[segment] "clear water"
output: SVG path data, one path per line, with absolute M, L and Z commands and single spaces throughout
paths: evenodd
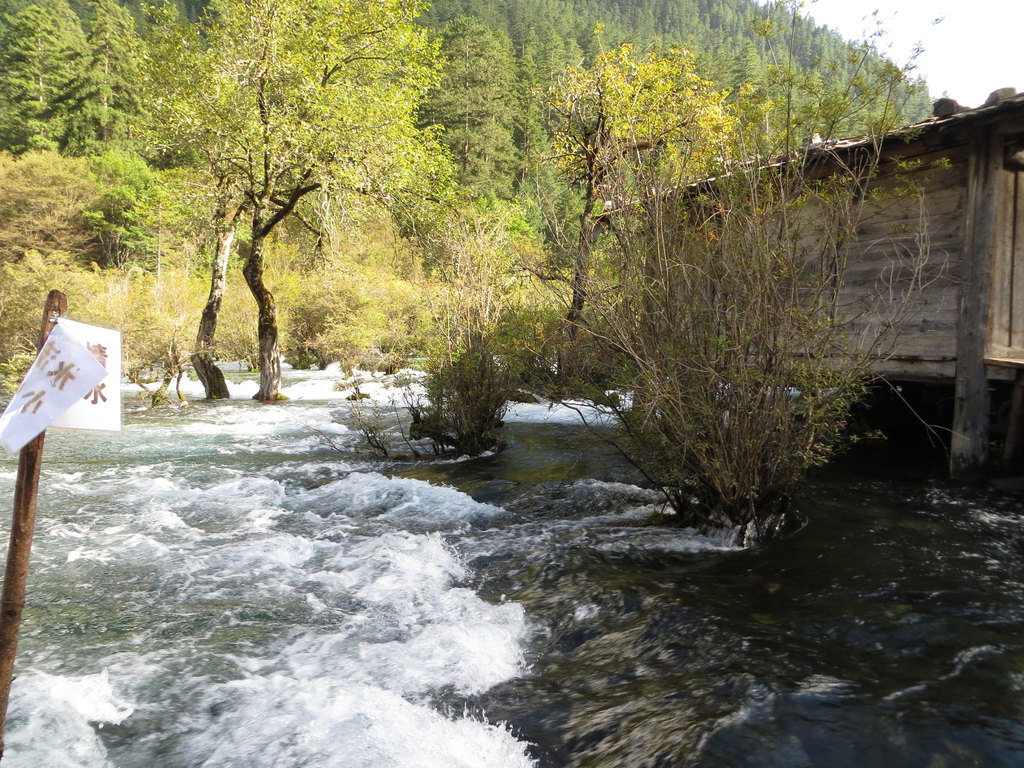
M 256 385 L 240 376 L 233 400 L 176 410 L 130 412 L 120 435 L 49 432 L 24 623 L 10 710 L 5 767 L 170 768 L 628 766 L 1015 766 L 1024 764 L 1024 531 L 1017 498 L 952 489 L 935 480 L 880 478 L 840 471 L 819 477 L 802 503 L 811 521 L 799 533 L 752 550 L 738 550 L 690 532 L 644 525 L 657 501 L 606 446 L 578 429 L 572 411 L 519 405 L 508 418 L 509 449 L 492 456 L 463 462 L 384 462 L 365 453 L 334 373 L 292 375 L 286 403 L 266 407 L 247 400 Z M 0 458 L 0 499 L 12 497 L 15 457 Z

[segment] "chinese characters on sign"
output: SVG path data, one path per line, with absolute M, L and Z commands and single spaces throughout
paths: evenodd
M 57 324 L 88 350 L 99 364 L 105 368 L 107 375 L 102 381 L 92 387 L 62 416 L 53 423 L 54 427 L 108 430 L 117 431 L 121 426 L 121 399 L 120 390 L 121 368 L 121 338 L 119 332 L 87 325 L 62 318 Z
M 0 418 L 0 443 L 9 451 L 16 452 L 50 425 L 100 429 L 120 429 L 120 336 L 118 332 L 101 329 L 61 319 L 51 333 L 14 397 Z
M 107 363 L 108 357 L 108 351 L 106 346 L 96 343 L 87 343 L 86 347 L 93 355 L 100 364 L 109 371 Z M 93 405 L 98 405 L 100 401 L 109 402 L 103 391 L 107 385 L 102 382 L 87 393 L 83 399 L 90 402 Z

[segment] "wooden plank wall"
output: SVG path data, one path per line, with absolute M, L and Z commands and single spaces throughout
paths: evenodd
M 986 350 L 986 361 L 999 365 L 1024 366 L 1024 171 L 1009 170 L 1004 173 L 1002 199 L 1006 201 L 1000 212 L 998 227 L 999 236 L 994 254 L 988 335 Z
M 954 378 L 957 349 L 960 291 L 965 276 L 962 261 L 967 200 L 967 165 L 964 147 L 949 151 L 921 154 L 889 166 L 872 185 L 857 222 L 855 240 L 846 248 L 846 277 L 841 303 L 851 338 L 865 346 L 877 337 L 878 373 L 901 378 Z

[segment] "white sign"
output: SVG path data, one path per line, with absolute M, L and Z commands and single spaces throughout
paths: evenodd
M 67 332 L 69 336 L 84 346 L 107 371 L 107 376 L 53 423 L 53 427 L 119 431 L 121 427 L 121 333 L 115 330 L 100 328 L 62 318 L 57 321 L 59 326 Z
M 0 417 L 0 442 L 8 451 L 16 452 L 45 429 L 80 399 L 85 396 L 107 376 L 107 371 L 87 348 L 72 338 L 59 323 L 51 332 L 14 397 Z

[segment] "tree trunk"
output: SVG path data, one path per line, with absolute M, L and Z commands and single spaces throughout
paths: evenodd
M 594 218 L 593 214 L 596 198 L 588 192 L 588 198 L 580 218 L 580 230 L 578 246 L 575 256 L 574 271 L 571 281 L 571 296 L 569 308 L 566 317 L 572 339 L 575 339 L 577 328 L 582 319 L 583 310 L 587 300 L 592 244 L 594 236 Z
M 580 325 L 583 321 L 583 312 L 588 299 L 592 245 L 595 234 L 595 224 L 594 211 L 597 201 L 596 184 L 588 184 L 587 197 L 580 219 L 580 234 L 574 260 L 574 269 L 570 284 L 571 295 L 568 310 L 565 317 L 563 342 L 558 352 L 558 366 L 559 376 L 566 381 L 580 376 L 579 352 L 576 348 Z
M 217 246 L 212 268 L 210 293 L 202 315 L 196 339 L 195 350 L 191 356 L 191 362 L 204 388 L 207 400 L 230 398 L 223 372 L 215 365 L 211 351 L 213 347 L 218 318 L 226 283 L 226 275 L 230 253 L 236 230 L 232 227 L 219 232 Z
M 264 281 L 264 245 L 269 230 L 262 209 L 257 209 L 253 215 L 250 251 L 243 270 L 243 274 L 258 307 L 258 347 L 260 374 L 259 388 L 253 399 L 265 402 L 279 401 L 285 399 L 279 391 L 281 378 L 280 355 L 275 301 Z

